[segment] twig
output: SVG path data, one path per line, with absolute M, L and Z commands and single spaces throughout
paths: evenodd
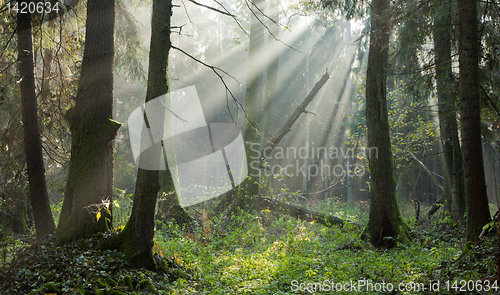
M 221 75 L 218 71 L 220 71 L 237 82 L 240 86 L 241 84 L 236 78 L 225 71 L 217 67 L 208 64 L 200 60 L 181 49 L 171 44 L 171 48 L 179 51 L 190 58 L 206 67 L 211 69 L 219 78 L 223 84 L 225 88 L 226 92 L 226 101 L 228 101 L 227 93 L 228 94 L 229 92 L 229 94 L 233 100 L 242 110 L 245 116 L 245 117 L 254 128 L 258 130 L 257 126 L 250 120 L 242 104 L 236 99 L 231 91 L 227 85 L 225 81 Z M 234 122 L 231 112 L 229 112 L 233 121 Z M 227 103 L 227 107 L 229 111 L 229 106 Z
M 225 12 L 223 11 L 212 7 L 195 1 L 196 0 L 186 0 L 190 2 L 191 2 L 196 5 L 203 7 L 228 16 L 234 17 L 236 16 L 228 12 Z
M 500 113 L 493 101 L 486 92 L 482 86 L 480 86 L 480 87 L 482 91 L 486 97 L 490 102 L 490 103 L 498 115 L 499 117 L 500 115 Z
M 251 1 L 252 6 L 253 6 L 260 12 L 262 16 L 266 17 L 268 19 L 277 26 L 280 26 L 286 29 L 291 32 L 286 26 L 276 21 L 270 17 L 260 9 L 257 5 L 252 2 Z M 247 1 L 246 1 L 247 3 L 249 2 Z
M 246 31 L 242 26 L 238 20 L 236 16 L 231 14 L 231 16 L 235 21 L 240 29 L 242 30 L 245 35 L 249 36 L 249 35 Z M 229 10 L 225 8 L 225 6 L 223 4 L 216 0 L 213 1 L 215 2 L 219 5 L 228 13 L 229 13 Z
M 249 6 L 248 1 L 245 1 L 246 4 L 250 11 L 255 17 L 266 29 L 271 36 L 277 41 L 283 44 L 289 48 L 297 52 L 302 53 L 302 52 L 285 43 L 281 40 L 276 37 L 271 31 L 268 26 L 263 23 L 261 19 L 257 16 L 254 10 Z M 252 3 L 254 6 L 256 5 Z M 263 15 L 265 15 L 264 13 Z M 260 9 L 259 10 L 260 12 Z M 262 12 L 261 13 L 262 15 Z
M 444 191 L 444 189 L 438 182 L 435 178 L 431 171 L 425 166 L 425 164 L 420 161 L 413 153 L 408 151 L 408 154 L 416 160 L 424 169 L 429 175 L 437 186 L 443 191 Z

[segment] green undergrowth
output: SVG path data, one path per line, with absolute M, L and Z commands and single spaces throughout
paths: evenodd
M 498 245 L 497 236 L 494 228 L 475 245 L 466 248 L 463 242 L 464 229 L 445 216 L 437 216 L 431 221 L 416 226 L 412 214 L 405 214 L 405 219 L 412 229 L 412 242 L 405 244 L 397 244 L 393 249 L 377 249 L 367 242 L 357 239 L 362 229 L 357 225 L 366 223 L 368 204 L 359 203 L 355 206 L 329 203 L 320 205 L 324 210 L 351 221 L 342 227 L 329 227 L 302 221 L 265 210 L 252 214 L 241 213 L 237 217 L 220 219 L 212 216 L 207 208 L 209 221 L 205 219 L 199 220 L 200 226 L 195 232 L 186 232 L 173 223 L 158 222 L 154 249 L 155 255 L 162 256 L 169 266 L 167 274 L 159 274 L 144 270 L 131 269 L 123 259 L 123 255 L 115 251 L 99 251 L 95 246 L 110 233 L 99 238 L 81 241 L 64 246 L 58 246 L 49 241 L 40 242 L 24 240 L 25 247 L 16 252 L 13 260 L 0 271 L 0 294 L 253 294 L 467 294 L 445 289 L 444 282 L 449 281 L 450 285 L 456 280 L 491 282 L 497 276 L 497 261 Z M 394 292 L 358 290 L 347 292 L 332 292 L 331 288 L 339 283 L 359 286 L 360 281 L 375 284 L 393 284 Z M 441 290 L 431 292 L 428 285 L 439 281 Z M 491 289 L 480 294 L 498 294 Z M 401 283 L 404 290 L 396 290 Z M 427 289 L 415 290 L 423 285 Z
M 167 273 L 160 274 L 143 269 L 132 269 L 124 260 L 124 255 L 116 251 L 100 251 L 98 246 L 103 238 L 108 238 L 111 234 L 104 234 L 92 239 L 84 240 L 61 246 L 54 243 L 53 237 L 39 242 L 34 239 L 25 242 L 25 247 L 17 252 L 14 260 L 0 271 L 0 294 L 150 294 L 169 294 L 168 285 L 179 278 L 189 279 L 191 276 L 181 268 L 169 266 Z M 170 265 L 166 259 L 165 264 Z
M 156 236 L 165 253 L 173 253 L 180 264 L 196 274 L 196 280 L 177 282 L 175 294 L 454 294 L 453 290 L 445 289 L 444 282 L 458 280 L 487 281 L 492 284 L 497 272 L 497 241 L 494 229 L 469 251 L 464 253 L 463 235 L 464 229 L 444 217 L 415 227 L 414 217 L 407 216 L 406 220 L 412 229 L 412 242 L 398 245 L 391 249 L 377 249 L 367 242 L 358 239 L 361 229 L 351 222 L 341 227 L 327 227 L 298 220 L 281 215 L 274 215 L 267 210 L 255 215 L 244 215 L 231 222 L 214 220 L 209 241 L 204 237 L 205 233 L 200 230 L 195 237 L 185 233 L 173 224 L 163 224 Z M 391 292 L 361 290 L 346 292 L 331 292 L 332 284 L 358 283 L 358 279 L 373 283 L 392 283 L 395 290 Z M 334 211 L 336 216 L 347 218 L 357 223 L 365 223 L 368 215 L 359 207 L 337 207 Z M 440 291 L 429 291 L 429 284 L 439 281 Z M 220 225 L 228 223 L 236 225 L 228 228 Z M 497 294 L 494 289 L 481 294 Z M 403 290 L 396 290 L 402 283 Z M 427 289 L 417 290 L 421 285 Z

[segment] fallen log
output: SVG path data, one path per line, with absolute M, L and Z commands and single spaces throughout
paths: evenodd
M 346 222 L 342 219 L 331 215 L 327 215 L 323 213 L 298 206 L 271 199 L 267 197 L 261 196 L 255 196 L 256 200 L 255 205 L 257 210 L 261 210 L 268 209 L 271 211 L 279 213 L 288 215 L 295 218 L 310 222 L 316 222 L 326 226 L 340 225 L 341 227 Z
M 443 196 L 440 196 L 437 201 L 436 201 L 428 212 L 427 214 L 427 218 L 429 221 L 432 216 L 434 214 L 441 208 L 443 203 L 444 203 L 444 199 Z

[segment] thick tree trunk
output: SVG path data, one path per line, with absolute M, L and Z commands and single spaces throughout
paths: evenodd
M 368 133 L 368 147 L 378 149 L 378 155 L 372 155 L 368 158 L 371 177 L 371 186 L 372 190 L 370 211 L 368 224 L 363 232 L 362 237 L 368 236 L 371 243 L 376 246 L 394 246 L 396 238 L 405 243 L 409 238 L 408 229 L 401 217 L 396 199 L 396 186 L 395 175 L 388 121 L 388 114 L 386 96 L 386 70 L 388 58 L 390 26 L 388 16 L 390 5 L 388 0 L 372 0 L 370 43 L 366 84 L 366 113 Z
M 153 257 L 152 252 L 155 223 L 155 209 L 157 196 L 160 189 L 160 172 L 157 170 L 146 170 L 139 168 L 138 172 L 132 213 L 124 229 L 117 237 L 118 247 L 125 255 L 130 264 L 138 268 L 143 267 L 151 270 L 155 270 L 159 267 L 156 263 Z M 147 87 L 146 102 L 150 101 L 169 92 L 168 75 L 168 58 L 171 45 L 170 36 L 170 24 L 172 13 L 172 0 L 153 0 L 152 17 L 152 29 L 149 58 L 148 83 Z M 162 152 L 162 147 L 159 143 L 151 147 L 158 150 L 149 151 L 159 159 Z M 149 124 L 146 117 L 146 127 L 149 128 Z M 168 177 L 172 178 L 167 167 Z
M 31 23 L 31 14 L 18 13 L 17 18 L 18 46 L 19 72 L 22 78 L 20 83 L 22 107 L 24 138 L 30 198 L 31 202 L 37 235 L 41 237 L 54 233 L 55 225 L 53 220 L 47 191 L 40 133 L 37 116 L 37 99 L 35 91 L 32 36 Z
M 465 188 L 465 193 L 467 201 L 467 229 L 466 233 L 468 241 L 475 241 L 479 235 L 483 226 L 491 220 L 488 205 L 482 152 L 480 106 L 479 83 L 479 62 L 480 48 L 478 30 L 477 1 L 471 0 L 458 0 L 459 36 L 460 104 L 461 106 L 460 115 L 462 135 L 462 149 L 464 170 Z
M 112 120 L 113 108 L 113 73 L 115 0 L 88 0 L 87 8 L 86 37 L 82 67 L 75 107 L 69 110 L 67 114 L 70 121 L 73 142 L 71 152 L 69 176 L 62 210 L 56 236 L 58 242 L 63 243 L 78 239 L 91 237 L 96 233 L 109 229 L 111 224 L 111 205 L 113 190 L 113 147 L 112 143 L 120 124 Z

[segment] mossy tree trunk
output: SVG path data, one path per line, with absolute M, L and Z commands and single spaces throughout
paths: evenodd
M 24 139 L 29 187 L 29 193 L 33 214 L 37 236 L 42 237 L 55 232 L 55 226 L 50 207 L 46 183 L 41 141 L 37 113 L 37 99 L 35 91 L 35 86 L 33 56 L 31 17 L 30 13 L 18 13 L 17 18 L 18 46 L 19 71 L 21 78 L 20 83 Z
M 159 267 L 156 263 L 153 257 L 152 252 L 155 223 L 155 209 L 157 197 L 160 187 L 160 172 L 157 170 L 146 170 L 139 168 L 137 176 L 135 196 L 131 215 L 124 229 L 118 236 L 116 240 L 118 247 L 125 255 L 130 264 L 138 268 L 143 267 L 151 270 L 155 270 Z M 168 75 L 168 57 L 171 46 L 170 35 L 170 22 L 172 14 L 172 0 L 153 0 L 152 17 L 152 29 L 149 58 L 148 82 L 147 87 L 146 102 L 154 99 L 169 92 Z M 159 160 L 162 152 L 161 145 L 152 145 L 158 149 L 153 151 Z M 149 124 L 146 117 L 147 128 L 149 128 Z M 166 176 L 171 178 L 170 173 Z
M 371 186 L 372 190 L 369 220 L 363 232 L 362 237 L 368 236 L 371 243 L 375 246 L 393 246 L 397 238 L 402 242 L 409 240 L 409 235 L 407 227 L 401 218 L 396 198 L 396 186 L 395 175 L 388 121 L 388 114 L 386 96 L 386 74 L 388 62 L 388 58 L 390 27 L 389 18 L 390 2 L 386 0 L 372 0 L 370 43 L 366 83 L 366 114 L 368 134 L 368 147 L 378 148 L 378 155 L 372 155 L 368 158 L 371 177 Z
M 466 235 L 468 241 L 473 241 L 477 239 L 483 226 L 490 221 L 490 217 L 485 180 L 481 136 L 480 97 L 479 86 L 479 64 L 480 44 L 478 28 L 478 2 L 473 0 L 459 0 L 458 4 L 459 40 L 459 61 L 460 83 L 459 81 L 461 133 L 465 186 L 465 194 L 467 201 L 467 226 Z
M 64 200 L 59 223 L 56 234 L 58 242 L 63 243 L 82 238 L 88 238 L 99 232 L 109 229 L 111 224 L 111 205 L 113 189 L 113 141 L 120 124 L 112 120 L 113 108 L 113 75 L 115 0 L 88 0 L 87 5 L 86 39 L 81 73 L 76 100 L 76 105 L 67 112 L 72 134 L 72 144 L 69 174 Z

